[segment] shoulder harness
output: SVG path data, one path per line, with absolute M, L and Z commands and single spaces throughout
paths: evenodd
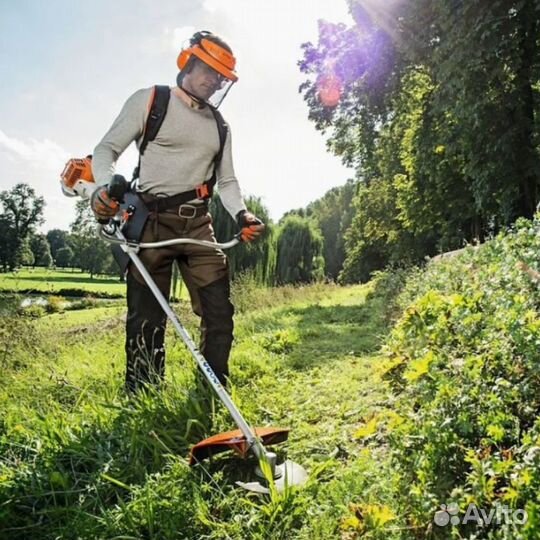
M 228 127 L 220 112 L 214 107 L 207 103 L 215 119 L 218 131 L 220 147 L 214 159 L 214 168 L 213 173 L 210 179 L 197 186 L 193 189 L 170 197 L 166 197 L 156 200 L 156 211 L 162 211 L 194 199 L 201 199 L 205 200 L 212 197 L 215 184 L 217 180 L 217 170 L 221 162 L 228 131 Z M 139 149 L 139 162 L 133 173 L 132 181 L 139 179 L 141 158 L 144 153 L 149 142 L 153 141 L 156 137 L 166 116 L 170 95 L 170 90 L 169 86 L 157 85 L 153 88 L 150 107 L 141 143 Z

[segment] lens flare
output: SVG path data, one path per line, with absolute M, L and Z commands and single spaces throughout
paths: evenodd
M 337 106 L 341 98 L 343 88 L 342 81 L 334 74 L 327 74 L 320 77 L 317 83 L 317 90 L 319 99 L 324 107 L 333 107 Z

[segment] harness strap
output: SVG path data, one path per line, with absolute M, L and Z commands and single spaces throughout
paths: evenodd
M 211 104 L 207 103 L 215 119 L 218 131 L 219 141 L 219 149 L 213 160 L 214 168 L 211 178 L 191 190 L 176 195 L 171 197 L 157 198 L 154 208 L 159 212 L 185 203 L 194 199 L 208 200 L 212 197 L 214 188 L 217 181 L 217 170 L 221 162 L 228 131 L 228 127 L 221 113 Z M 149 111 L 142 140 L 139 149 L 139 162 L 133 173 L 132 181 L 139 179 L 141 158 L 149 142 L 154 140 L 158 133 L 165 118 L 170 97 L 170 88 L 166 86 L 156 85 L 153 90 Z
M 162 85 L 156 85 L 153 89 L 151 99 L 151 103 L 145 126 L 141 143 L 139 149 L 139 158 L 137 167 L 134 170 L 132 180 L 133 181 L 139 178 L 140 170 L 141 158 L 149 142 L 154 140 L 165 118 L 168 106 L 170 95 L 170 87 Z

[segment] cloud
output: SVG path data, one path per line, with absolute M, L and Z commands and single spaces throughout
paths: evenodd
M 175 51 L 179 51 L 188 45 L 188 41 L 191 37 L 196 31 L 194 26 L 184 26 L 182 27 L 174 28 L 172 35 L 172 49 Z
M 7 150 L 8 156 L 17 158 L 30 165 L 48 171 L 54 171 L 59 172 L 65 163 L 69 158 L 69 153 L 59 145 L 49 139 L 38 140 L 31 138 L 25 141 L 17 138 L 8 136 L 4 131 L 0 130 L 0 149 Z
M 202 6 L 204 10 L 210 13 L 212 13 L 216 12 L 219 6 L 219 3 L 215 0 L 204 0 Z

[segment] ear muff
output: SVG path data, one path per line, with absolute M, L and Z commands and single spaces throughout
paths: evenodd
M 192 54 L 191 47 L 189 49 L 185 49 L 181 51 L 177 59 L 177 65 L 180 70 L 184 69 L 188 62 Z
M 201 43 L 202 40 L 208 36 L 212 36 L 212 32 L 203 30 L 197 32 L 190 38 L 189 43 L 189 48 L 182 50 L 179 54 L 177 61 L 177 65 L 180 70 L 184 69 L 188 62 L 191 56 L 193 48 Z

